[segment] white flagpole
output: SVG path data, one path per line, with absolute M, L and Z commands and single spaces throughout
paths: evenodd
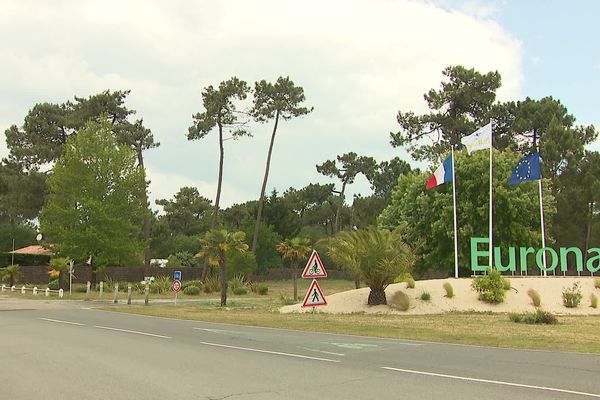
M 540 176 L 539 182 L 539 186 L 538 184 L 539 190 L 540 209 L 541 227 L 542 248 L 546 248 L 545 233 L 545 225 L 543 207 L 542 180 Z M 547 267 L 546 260 L 546 253 L 544 250 L 543 255 L 543 263 L 544 267 L 543 276 L 547 276 L 546 267 Z
M 451 147 L 452 167 L 453 194 L 454 218 L 454 254 L 455 274 L 455 278 L 458 278 L 458 245 L 457 210 L 456 186 L 455 171 L 455 165 L 454 150 L 454 146 Z
M 490 120 L 490 138 L 489 161 L 489 198 L 489 264 L 490 272 L 493 268 L 493 205 L 493 137 L 492 133 L 493 129 L 491 118 Z

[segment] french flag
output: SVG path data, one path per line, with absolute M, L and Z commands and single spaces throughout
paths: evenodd
M 434 172 L 429 179 L 426 184 L 426 189 L 428 190 L 448 182 L 452 182 L 452 155 L 449 155 L 444 161 Z

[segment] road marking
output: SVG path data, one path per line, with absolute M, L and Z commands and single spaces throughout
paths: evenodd
M 345 354 L 332 352 L 315 349 L 306 347 L 301 347 L 301 348 L 309 351 L 318 352 L 326 354 L 329 354 L 339 356 L 345 356 Z
M 100 326 L 93 326 L 96 328 L 108 330 L 117 331 L 136 334 L 148 336 L 161 338 L 168 339 L 172 339 L 172 337 L 155 334 L 137 331 L 124 329 L 110 327 Z
M 340 360 L 336 360 L 323 358 L 314 357 L 303 355 L 264 350 L 234 346 L 227 345 L 214 343 L 204 342 L 198 342 L 201 344 L 209 346 L 220 347 L 240 350 L 254 352 L 269 354 L 286 356 L 290 357 L 308 359 L 320 361 L 331 362 L 340 362 Z
M 407 373 L 453 379 L 476 382 L 500 385 L 533 389 L 548 391 L 578 395 L 596 398 L 600 398 L 600 394 L 589 393 L 556 388 L 532 385 L 523 384 L 501 381 L 474 378 L 450 375 L 429 372 L 386 367 L 380 367 L 383 369 Z
M 58 323 L 68 324 L 72 325 L 81 326 L 85 326 L 85 324 L 81 323 L 67 321 L 61 320 L 52 319 L 48 318 L 38 318 L 41 320 Z
M 231 331 L 216 329 L 203 328 L 195 327 L 192 329 L 198 330 L 205 331 L 217 334 L 239 334 L 240 332 Z

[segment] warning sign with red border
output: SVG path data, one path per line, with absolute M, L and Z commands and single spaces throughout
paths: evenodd
M 316 279 L 313 279 L 308 291 L 303 302 L 302 307 L 310 307 L 321 306 L 328 305 L 322 291 Z
M 302 278 L 327 278 L 327 273 L 321 260 L 316 250 L 313 250 L 308 262 L 302 274 Z

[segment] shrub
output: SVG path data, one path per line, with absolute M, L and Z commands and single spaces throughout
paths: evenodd
M 410 272 L 403 272 L 395 278 L 393 283 L 399 283 L 406 282 L 409 278 L 412 279 L 412 276 Z
M 594 285 L 596 289 L 600 289 L 600 278 L 596 278 L 594 281 Z
M 410 307 L 410 300 L 409 296 L 405 293 L 401 291 L 397 291 L 397 292 L 393 294 L 389 302 L 390 307 L 403 311 L 407 311 Z
M 251 282 L 247 282 L 247 286 L 250 290 L 253 293 L 257 293 L 258 289 L 258 287 L 259 283 L 254 281 L 249 281 Z
M 590 306 L 593 308 L 597 308 L 598 306 L 598 299 L 597 297 L 593 292 L 590 296 Z
M 479 299 L 488 303 L 495 304 L 503 302 L 505 297 L 504 282 L 505 281 L 497 270 L 493 270 L 484 276 L 475 278 L 472 283 L 472 288 L 479 293 Z
M 86 293 L 87 291 L 87 286 L 85 285 L 73 285 L 72 289 L 73 289 L 74 292 L 79 293 Z
M 257 293 L 260 295 L 267 295 L 268 293 L 268 286 L 265 284 L 259 284 L 257 288 Z
M 182 282 L 182 290 L 184 290 L 189 286 L 195 286 L 199 288 L 203 287 L 202 286 L 202 281 L 198 280 L 188 280 L 190 281 L 186 281 Z
M 199 295 L 200 293 L 200 289 L 198 286 L 190 285 L 183 290 L 183 294 L 192 296 Z
M 245 278 L 243 274 L 236 274 L 229 280 L 228 285 L 230 289 L 231 289 L 234 293 L 237 288 L 242 288 L 242 286 L 245 290 Z
M 529 288 L 527 292 L 528 295 L 532 301 L 533 305 L 536 307 L 540 307 L 541 303 L 541 298 L 538 292 L 532 288 Z
M 416 284 L 413 278 L 411 277 L 406 280 L 407 288 L 411 288 L 411 289 L 415 288 Z
M 580 303 L 583 297 L 581 291 L 579 282 L 575 282 L 572 286 L 564 289 L 562 293 L 564 307 L 573 308 L 577 307 Z
M 58 279 L 54 279 L 48 283 L 47 287 L 52 290 L 58 290 L 59 288 L 59 284 Z
M 453 287 L 450 282 L 445 282 L 443 286 L 443 287 L 446 292 L 446 297 L 450 298 L 454 297 L 454 294 Z
M 236 295 L 243 295 L 247 294 L 247 290 L 246 287 L 242 286 L 238 286 L 233 289 L 233 293 Z
M 425 292 L 422 293 L 420 297 L 422 301 L 430 301 L 431 299 L 431 295 L 430 293 L 425 291 Z
M 207 274 L 203 283 L 203 291 L 206 293 L 218 292 L 222 289 L 221 288 L 220 280 L 217 274 Z
M 169 276 L 161 276 L 156 278 L 151 284 L 150 282 L 149 288 L 150 292 L 154 294 L 160 294 L 169 292 L 172 288 L 172 282 Z
M 144 294 L 145 290 L 145 284 L 138 282 L 132 285 L 132 291 L 136 292 L 140 294 Z
M 295 304 L 294 298 L 286 296 L 282 293 L 280 293 L 279 298 L 280 302 L 284 305 L 290 305 Z
M 509 314 L 509 319 L 513 322 L 519 323 L 534 324 L 556 324 L 558 321 L 557 317 L 552 313 L 538 309 L 532 313 L 525 313 L 521 314 L 513 313 Z
M 503 289 L 506 291 L 510 290 L 512 286 L 511 287 L 511 283 L 508 279 L 502 278 Z

